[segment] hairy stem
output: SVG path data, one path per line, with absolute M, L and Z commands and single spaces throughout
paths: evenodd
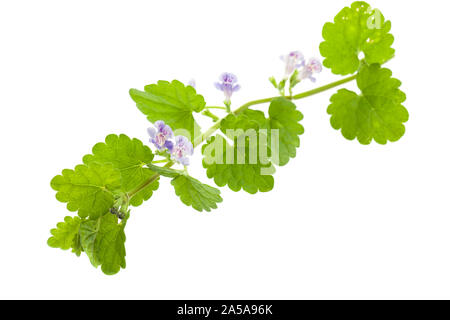
M 289 97 L 284 97 L 287 99 L 294 100 L 298 100 L 320 93 L 341 85 L 352 81 L 356 79 L 358 75 L 354 75 L 346 78 L 312 90 L 308 91 Z M 205 132 L 196 139 L 195 139 L 193 144 L 194 148 L 198 146 L 208 139 L 214 132 L 220 128 L 220 123 L 222 118 L 211 127 Z M 231 113 L 237 115 L 243 112 L 251 106 L 266 103 L 270 103 L 274 99 L 280 97 L 279 96 L 273 97 L 251 101 L 246 103 Z M 141 191 L 156 180 L 157 180 L 160 175 L 156 173 L 143 183 L 134 190 L 128 193 L 128 196 L 130 199 L 139 192 Z M 174 161 L 170 161 L 163 167 L 170 167 L 174 165 Z

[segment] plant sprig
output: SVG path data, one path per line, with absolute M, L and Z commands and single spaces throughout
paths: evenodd
M 241 88 L 235 75 L 224 72 L 215 86 L 224 93 L 223 106 L 207 105 L 203 96 L 191 85 L 185 85 L 178 80 L 158 82 L 144 87 L 144 91 L 131 88 L 130 95 L 139 109 L 153 125 L 148 130 L 153 150 L 138 139 L 132 139 L 125 135 L 108 135 L 104 142 L 97 143 L 92 150 L 74 170 L 66 169 L 50 181 L 58 200 L 66 204 L 69 211 L 78 213 L 75 217 L 67 216 L 52 231 L 47 245 L 65 250 L 71 249 L 78 257 L 85 252 L 94 267 L 100 266 L 105 275 L 115 274 L 125 267 L 125 228 L 133 207 L 139 206 L 150 199 L 157 190 L 160 178 L 169 178 L 176 194 L 184 204 L 198 211 L 210 211 L 223 201 L 219 189 L 206 184 L 190 176 L 188 168 L 194 149 L 201 146 L 206 175 L 219 187 L 227 186 L 234 191 L 243 190 L 251 194 L 273 190 L 275 181 L 274 176 L 276 168 L 283 166 L 296 157 L 304 129 L 301 123 L 304 115 L 296 108 L 295 101 L 330 90 L 356 80 L 360 93 L 341 88 L 332 96 L 327 110 L 333 128 L 340 131 L 345 138 L 351 140 L 357 139 L 361 144 L 369 144 L 373 141 L 382 144 L 399 140 L 405 133 L 404 123 L 408 121 L 408 113 L 403 104 L 407 96 L 400 90 L 401 82 L 392 76 L 392 71 L 381 66 L 394 57 L 393 37 L 390 33 L 391 23 L 377 10 L 372 9 L 367 3 L 358 1 L 340 11 L 332 21 L 325 24 L 322 32 L 324 39 L 320 46 L 320 53 L 324 57 L 323 66 L 346 78 L 295 95 L 294 90 L 304 81 L 315 81 L 315 75 L 322 71 L 322 63 L 314 57 L 306 61 L 300 51 L 294 51 L 282 57 L 285 64 L 284 76 L 278 82 L 275 77 L 268 78 L 279 95 L 250 101 L 231 111 L 232 95 Z M 203 133 L 195 118 L 198 114 L 207 117 L 214 123 Z M 258 104 L 270 104 L 266 113 L 250 108 Z M 226 113 L 220 118 L 216 112 Z

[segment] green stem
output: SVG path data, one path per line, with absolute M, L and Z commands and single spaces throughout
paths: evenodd
M 341 85 L 352 81 L 356 79 L 358 75 L 354 75 L 318 88 L 295 95 L 291 97 L 286 97 L 287 99 L 294 100 L 298 100 L 317 94 Z M 222 119 L 217 122 L 205 132 L 196 139 L 195 139 L 193 144 L 194 148 L 198 146 L 208 139 L 214 132 L 220 128 L 220 123 Z M 251 106 L 270 102 L 274 99 L 279 97 L 280 96 L 273 97 L 251 101 L 246 103 L 231 113 L 237 115 L 243 112 Z M 128 196 L 130 199 L 139 192 L 144 189 L 158 178 L 159 174 L 156 173 L 143 183 L 134 190 L 128 193 Z M 170 167 L 174 165 L 174 161 L 170 161 L 163 167 Z
M 194 148 L 201 144 L 202 143 L 216 131 L 220 126 L 221 119 L 220 121 L 217 122 L 205 132 L 196 139 L 194 141 L 193 146 Z
M 209 117 L 215 122 L 216 122 L 221 119 L 210 111 L 208 110 L 204 110 L 201 114 L 205 116 Z
M 298 100 L 314 95 L 333 88 L 352 81 L 356 79 L 357 75 L 354 75 L 321 87 L 308 91 L 295 95 L 291 97 L 284 97 L 291 100 Z M 241 113 L 247 109 L 251 106 L 270 102 L 274 99 L 279 97 L 278 95 L 277 97 L 273 97 L 262 99 L 252 101 L 248 102 L 237 109 L 232 113 L 236 115 Z
M 218 106 L 208 106 L 204 108 L 209 109 L 217 109 L 226 110 L 226 107 Z
M 224 101 L 224 103 L 226 107 L 226 109 L 225 109 L 227 113 L 231 113 L 231 102 L 229 100 L 225 100 L 227 101 Z
M 356 79 L 357 78 L 357 74 L 354 75 L 335 82 L 329 84 L 306 92 L 295 95 L 292 98 L 292 100 L 297 100 L 301 99 L 320 93 L 328 90 L 341 85 L 352 81 Z
M 152 163 L 165 163 L 169 161 L 168 159 L 162 159 L 164 160 L 160 160 L 152 161 Z
M 158 179 L 160 175 L 157 173 L 156 172 L 153 176 L 149 177 L 149 179 L 145 181 L 139 186 L 135 189 L 131 191 L 127 194 L 128 198 L 130 199 L 136 195 L 138 193 L 147 187 L 152 183 Z M 171 161 L 165 165 L 163 166 L 167 168 L 173 166 L 175 162 Z

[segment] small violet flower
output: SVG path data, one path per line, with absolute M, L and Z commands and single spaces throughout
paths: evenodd
M 190 86 L 194 88 L 196 88 L 196 83 L 195 79 L 190 79 L 188 82 L 188 86 Z
M 162 121 L 156 121 L 154 124 L 155 128 L 148 128 L 148 133 L 150 136 L 150 141 L 154 144 L 157 149 L 161 151 L 166 149 L 170 152 L 172 152 L 173 146 L 173 142 L 169 140 L 173 137 L 173 133 L 171 128 Z
M 189 160 L 188 156 L 192 156 L 193 154 L 193 146 L 189 139 L 184 136 L 176 136 L 175 139 L 175 145 L 172 150 L 171 155 L 171 159 L 178 162 L 183 165 L 185 166 L 189 165 Z
M 320 61 L 314 58 L 311 58 L 305 66 L 299 71 L 298 78 L 299 81 L 309 78 L 313 83 L 317 80 L 312 76 L 314 73 L 320 73 L 322 70 L 322 65 Z
M 285 79 L 288 79 L 291 74 L 297 69 L 302 66 L 304 66 L 305 61 L 302 53 L 298 51 L 294 51 L 284 56 L 280 56 L 281 60 L 285 62 Z
M 238 84 L 237 83 L 237 78 L 234 74 L 228 73 L 224 73 L 220 76 L 219 80 L 222 82 L 217 82 L 215 83 L 215 87 L 219 90 L 223 91 L 225 96 L 225 103 L 230 105 L 230 101 L 232 94 L 240 89 L 240 85 Z

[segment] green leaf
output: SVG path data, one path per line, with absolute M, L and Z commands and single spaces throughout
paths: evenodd
M 174 130 L 180 129 L 184 129 L 188 131 L 192 142 L 195 138 L 195 136 L 201 134 L 192 114 L 194 112 L 201 112 L 204 108 L 206 103 L 202 95 L 197 94 L 194 88 L 190 86 L 185 86 L 180 82 L 175 80 L 171 82 L 160 81 L 156 84 L 147 85 L 144 92 L 136 89 L 130 89 L 130 97 L 135 101 L 139 110 L 147 116 L 148 120 L 153 123 L 161 119 Z
M 267 121 L 266 117 L 262 111 L 248 109 L 237 115 L 230 114 L 221 121 L 220 126 L 221 131 L 230 138 L 232 139 L 235 137 L 235 133 L 231 131 L 231 135 L 227 133 L 227 130 L 243 130 L 244 132 L 250 129 L 257 131 L 262 127 L 266 125 Z
M 65 216 L 64 221 L 57 224 L 57 228 L 51 230 L 50 232 L 53 236 L 48 239 L 48 245 L 53 248 L 60 248 L 64 250 L 72 249 L 72 253 L 73 252 L 79 256 L 82 250 L 80 245 L 79 238 L 79 233 L 80 225 L 82 221 L 79 217 L 75 217 Z
M 79 232 L 75 235 L 74 242 L 73 240 L 72 252 L 76 254 L 78 257 L 82 254 L 80 253 L 85 251 L 84 250 L 82 247 L 81 242 L 81 236 Z M 81 224 L 80 225 L 81 227 Z
M 352 140 L 356 137 L 361 144 L 370 144 L 372 139 L 381 144 L 385 144 L 389 141 L 393 142 L 398 140 L 405 134 L 405 127 L 403 123 L 408 121 L 409 116 L 408 112 L 402 104 L 406 100 L 406 96 L 399 88 L 402 82 L 392 77 L 392 72 L 388 69 L 382 68 L 377 64 L 369 66 L 363 66 L 357 77 L 357 82 L 358 86 L 361 91 L 361 95 L 356 94 L 355 92 L 344 89 L 339 90 L 336 94 L 331 97 L 331 104 L 328 108 L 328 112 L 331 116 L 330 122 L 333 128 L 338 130 L 341 129 L 342 135 L 347 139 Z
M 220 191 L 217 189 L 208 185 L 202 183 L 196 179 L 189 176 L 179 175 L 172 180 L 171 183 L 174 187 L 176 193 L 184 204 L 192 207 L 200 212 L 204 210 L 208 212 L 212 209 L 217 209 L 217 203 L 223 202 L 220 195 Z
M 183 203 L 199 211 L 210 211 L 217 208 L 217 203 L 223 202 L 220 194 L 220 190 L 202 183 L 196 179 L 193 178 L 178 170 L 164 167 L 160 167 L 150 164 L 149 163 L 149 168 L 163 176 L 173 178 L 171 183 L 174 187 L 176 195 L 178 195 Z
M 297 110 L 295 104 L 285 98 L 281 97 L 271 101 L 269 108 L 269 119 L 267 129 L 270 130 L 279 130 L 279 151 L 278 162 L 272 155 L 272 162 L 280 166 L 284 166 L 288 163 L 290 158 L 294 158 L 296 155 L 296 150 L 300 145 L 299 135 L 304 134 L 304 128 L 299 122 L 304 118 L 301 112 Z
M 112 164 L 106 164 L 92 163 L 88 165 L 77 165 L 74 170 L 66 169 L 62 171 L 62 175 L 55 176 L 51 182 L 51 187 L 57 192 L 56 197 L 60 202 L 67 203 L 67 209 L 72 212 L 78 211 L 78 215 L 83 218 L 88 217 L 93 218 L 97 218 L 108 212 L 115 200 L 114 194 L 121 188 L 121 178 L 120 171 L 114 168 Z
M 351 8 L 345 7 L 334 19 L 334 23 L 326 23 L 323 28 L 322 34 L 325 41 L 321 43 L 320 48 L 321 55 L 325 58 L 323 65 L 331 69 L 333 73 L 343 75 L 351 74 L 357 71 L 360 65 L 359 54 L 364 52 L 364 59 L 369 64 L 377 63 L 382 64 L 390 59 L 394 56 L 395 51 L 391 46 L 395 38 L 389 32 L 391 28 L 391 22 L 386 20 L 379 10 L 374 10 L 366 3 L 361 1 L 352 3 Z
M 107 136 L 104 143 L 99 143 L 94 146 L 92 151 L 92 155 L 86 155 L 83 159 L 84 164 L 89 164 L 94 162 L 106 164 L 111 163 L 115 168 L 120 170 L 122 187 L 124 192 L 130 192 L 154 175 L 154 172 L 144 166 L 153 160 L 154 156 L 150 148 L 146 146 L 138 139 L 131 139 L 127 136 L 123 134 L 119 136 L 113 134 Z M 139 192 L 131 199 L 130 203 L 135 206 L 138 206 L 151 197 L 154 191 L 158 189 L 159 181 L 157 180 Z
M 233 142 L 232 146 L 221 135 L 211 138 L 202 150 L 204 156 L 203 165 L 207 170 L 207 176 L 214 179 L 215 183 L 221 187 L 227 185 L 234 191 L 244 190 L 251 193 L 272 191 L 274 184 L 273 174 L 275 170 L 272 163 L 282 166 L 287 164 L 290 158 L 296 157 L 296 149 L 300 144 L 299 136 L 305 131 L 299 123 L 303 116 L 292 102 L 285 98 L 280 98 L 273 99 L 269 107 L 269 118 L 265 118 L 264 112 L 248 109 L 237 115 L 230 114 L 220 122 L 220 129 Z M 274 138 L 278 139 L 279 144 L 272 144 Z
M 161 167 L 151 164 L 146 165 L 153 171 L 163 176 L 171 178 L 174 178 L 180 175 L 181 174 L 179 170 L 172 169 L 167 167 Z
M 273 149 L 268 152 L 271 162 L 282 167 L 288 163 L 290 158 L 296 157 L 296 150 L 300 145 L 300 140 L 299 135 L 304 134 L 304 127 L 299 123 L 303 118 L 302 113 L 296 109 L 295 104 L 282 96 L 271 101 L 269 108 L 269 118 L 265 118 L 264 112 L 248 109 L 237 116 L 233 115 L 228 115 L 221 123 L 221 131 L 233 139 L 235 134 L 227 134 L 227 130 L 235 130 L 240 129 L 244 131 L 254 129 L 258 134 L 258 143 L 260 142 L 259 137 L 267 139 L 267 149 Z M 272 147 L 272 135 L 278 139 L 278 144 Z M 274 152 L 279 153 L 276 158 Z M 276 133 L 270 130 L 278 130 Z M 261 129 L 265 130 L 263 135 Z M 262 146 L 258 146 L 260 149 Z
M 213 178 L 216 184 L 221 187 L 228 185 L 231 190 L 238 191 L 242 189 L 249 193 L 266 192 L 272 190 L 274 185 L 273 173 L 274 169 L 270 161 L 265 162 L 258 156 L 257 147 L 246 141 L 242 148 L 236 142 L 233 146 L 229 145 L 225 138 L 220 135 L 217 135 L 209 138 L 207 143 L 202 147 L 203 159 L 203 167 L 207 169 L 207 174 L 208 178 Z M 250 154 L 257 156 L 251 159 Z M 227 160 L 227 153 L 229 158 Z
M 120 270 L 120 268 L 126 268 L 125 254 L 126 256 L 125 245 L 126 236 L 125 238 L 124 228 L 126 224 L 125 221 L 118 223 L 118 219 L 115 215 L 107 214 L 97 219 L 84 221 L 82 222 L 80 227 L 81 243 L 83 248 L 95 268 L 101 265 L 101 269 L 105 274 L 110 275 L 117 274 Z
M 273 85 L 275 89 L 278 89 L 278 84 L 275 78 L 273 76 L 269 78 L 269 82 Z
M 84 251 L 87 255 L 92 263 L 95 267 L 102 266 L 102 271 L 106 274 L 111 275 L 117 273 L 121 267 L 125 269 L 125 236 L 124 232 L 125 222 L 119 223 L 117 217 L 111 214 L 107 214 L 96 219 L 84 220 L 77 217 L 65 217 L 64 222 L 57 223 L 57 228 L 51 230 L 52 237 L 48 238 L 48 246 L 55 248 L 60 248 L 64 250 L 71 249 L 78 256 Z

